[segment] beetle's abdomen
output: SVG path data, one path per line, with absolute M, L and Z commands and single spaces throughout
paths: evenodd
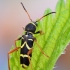
M 29 66 L 30 62 L 29 61 L 29 57 L 31 56 L 21 54 L 20 57 L 20 63 L 23 68 L 27 68 L 25 67 Z
M 28 55 L 27 56 L 28 51 L 32 48 L 33 44 L 33 41 L 27 41 L 26 43 L 26 41 L 22 44 L 20 52 L 20 63 L 23 68 L 27 68 L 25 67 L 29 66 L 30 62 L 29 63 L 30 58 L 32 55 L 32 53 Z M 30 43 L 29 44 L 29 42 L 30 42 Z M 31 45 L 30 46 L 30 44 L 31 44 Z

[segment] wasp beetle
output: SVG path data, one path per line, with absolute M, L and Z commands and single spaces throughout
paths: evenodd
M 9 59 L 9 54 L 11 54 L 13 52 L 18 50 L 19 48 L 20 50 L 20 63 L 23 68 L 27 68 L 25 67 L 29 66 L 30 63 L 31 65 L 30 59 L 31 61 L 32 54 L 33 44 L 35 41 L 40 50 L 45 56 L 49 58 L 50 57 L 46 55 L 43 51 L 39 44 L 38 44 L 36 39 L 33 34 L 42 34 L 42 31 L 37 31 L 36 33 L 36 28 L 38 24 L 36 23 L 39 21 L 44 17 L 50 14 L 54 13 L 56 12 L 52 12 L 47 14 L 43 16 L 38 20 L 34 22 L 33 20 L 32 22 L 32 18 L 31 20 L 30 16 L 24 6 L 22 2 L 21 3 L 21 4 L 23 8 L 27 14 L 29 18 L 31 21 L 31 23 L 27 24 L 25 28 L 24 27 L 25 34 L 24 34 L 19 38 L 15 40 L 15 47 L 16 45 L 16 41 L 21 40 L 21 46 L 19 47 L 17 47 L 12 50 L 8 52 L 8 66 L 9 70 L 10 70 L 10 65 L 9 61 L 10 57 Z M 32 67 L 31 69 L 33 70 Z

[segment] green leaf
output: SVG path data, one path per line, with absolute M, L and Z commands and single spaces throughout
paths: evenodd
M 54 14 L 49 15 L 45 17 L 40 21 L 38 23 L 37 31 L 40 30 L 42 30 L 44 34 L 42 35 L 35 35 L 35 36 L 37 39 L 38 44 L 39 44 L 46 55 L 50 57 L 48 58 L 49 57 L 45 57 L 45 55 L 41 53 L 41 52 L 36 43 L 35 42 L 33 46 L 34 48 L 32 54 L 31 60 L 31 64 L 25 69 L 23 69 L 20 65 L 19 59 L 20 57 L 20 50 L 18 50 L 18 51 L 11 54 L 10 56 L 11 56 L 10 60 L 10 64 L 11 70 L 30 70 L 34 69 L 32 70 L 53 70 L 54 66 L 55 66 L 56 62 L 62 53 L 70 42 L 70 0 L 66 0 L 66 2 L 63 0 L 59 0 L 56 7 L 56 13 Z M 49 9 L 45 10 L 45 11 L 44 15 L 52 11 Z M 19 41 L 15 43 L 18 45 L 16 46 L 20 46 L 21 42 Z M 32 69 L 31 69 L 31 65 L 32 65 Z

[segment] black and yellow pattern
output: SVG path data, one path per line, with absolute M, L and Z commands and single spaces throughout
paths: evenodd
M 28 66 L 29 66 L 30 62 L 29 63 L 30 56 L 26 55 L 20 54 L 20 62 L 22 67 L 25 68 Z
M 27 68 L 25 67 L 29 66 L 32 55 L 32 51 L 34 40 L 36 40 L 36 39 L 33 34 L 41 34 L 43 32 L 41 31 L 37 31 L 36 33 L 36 27 L 38 26 L 37 22 L 39 21 L 44 17 L 50 14 L 54 13 L 56 12 L 52 12 L 45 15 L 41 17 L 41 18 L 34 22 L 33 20 L 32 22 L 32 18 L 31 20 L 30 16 L 24 6 L 22 2 L 21 3 L 21 4 L 23 7 L 28 16 L 31 21 L 31 23 L 27 24 L 24 30 L 25 30 L 24 36 L 23 34 L 20 38 L 19 37 L 16 41 L 15 39 L 15 44 L 17 40 L 21 40 L 21 47 L 17 47 L 12 50 L 8 52 L 8 66 L 9 70 L 10 70 L 9 61 L 9 54 L 11 54 L 13 52 L 18 50 L 19 48 L 20 50 L 20 63 L 23 68 Z M 41 49 L 39 45 L 37 44 L 39 47 L 42 53 L 44 53 Z M 46 56 L 45 53 L 44 55 Z M 16 44 L 15 45 L 16 47 Z
M 32 54 L 31 52 L 28 56 L 28 51 L 29 53 L 30 49 L 32 49 L 34 40 L 33 38 L 33 34 L 30 32 L 25 32 L 27 33 L 18 39 L 21 40 L 21 44 L 20 55 L 20 63 L 23 68 L 27 68 L 25 67 L 29 66 L 31 57 L 32 55 Z

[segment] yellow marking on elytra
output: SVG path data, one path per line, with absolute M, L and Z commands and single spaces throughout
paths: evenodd
M 26 43 L 26 40 L 21 47 L 22 49 Z
M 20 56 L 24 58 L 25 57 L 26 57 L 30 58 L 31 57 L 25 54 L 20 54 Z
M 26 46 L 29 51 L 31 49 L 28 45 L 26 41 Z
M 31 49 L 28 45 L 26 41 L 25 41 L 21 47 L 22 49 L 26 43 L 26 45 L 27 49 L 30 50 Z
M 22 64 L 20 65 L 26 68 L 28 66 L 24 64 Z
M 29 39 L 27 40 L 33 41 L 33 39 Z
M 28 35 L 24 35 L 27 37 L 28 37 Z

